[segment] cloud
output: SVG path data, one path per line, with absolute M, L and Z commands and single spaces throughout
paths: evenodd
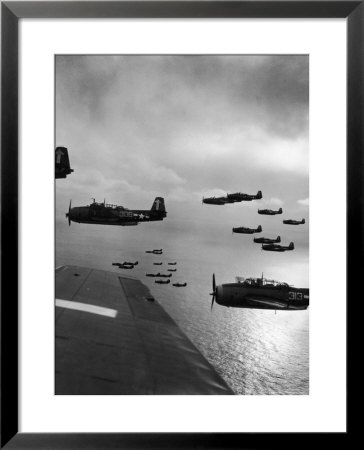
M 309 206 L 309 198 L 304 198 L 306 199 L 299 200 L 296 202 L 300 205 L 309 207 L 307 206 Z
M 299 208 L 306 205 L 296 201 L 308 197 L 308 57 L 291 55 L 249 56 L 92 56 L 66 55 L 56 57 L 56 144 L 68 147 L 72 169 L 76 170 L 63 185 L 57 183 L 57 205 L 66 209 L 70 198 L 87 203 L 93 196 L 130 207 L 144 207 L 154 196 L 161 195 L 168 199 L 168 207 L 172 212 L 174 202 L 185 202 L 200 209 L 202 196 L 224 196 L 228 192 L 264 193 L 261 205 L 279 207 L 283 205 Z M 224 207 L 224 214 L 237 214 L 243 210 L 253 214 L 258 206 L 256 201 L 233 208 Z M 203 217 L 216 219 L 216 208 L 203 208 Z M 183 209 L 175 207 L 176 218 L 183 218 Z

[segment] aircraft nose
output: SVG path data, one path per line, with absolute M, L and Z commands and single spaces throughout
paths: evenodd
M 215 299 L 216 303 L 221 304 L 221 299 L 223 298 L 222 295 L 222 288 L 223 290 L 222 286 L 217 286 L 215 292 Z
M 67 215 L 68 219 L 73 221 L 77 221 L 79 220 L 81 215 L 80 214 L 80 208 L 78 207 L 74 207 L 72 208 L 71 208 Z

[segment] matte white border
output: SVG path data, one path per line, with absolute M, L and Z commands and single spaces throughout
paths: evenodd
M 20 281 L 20 432 L 130 432 L 165 431 L 212 432 L 345 431 L 346 403 L 345 363 L 346 359 L 345 259 L 346 209 L 346 128 L 346 20 L 61 20 L 23 20 L 20 29 L 21 54 L 20 173 Z M 148 396 L 54 396 L 54 216 L 54 181 L 52 172 L 54 153 L 54 56 L 58 53 L 115 53 L 201 53 L 310 54 L 310 60 L 310 345 L 310 396 Z

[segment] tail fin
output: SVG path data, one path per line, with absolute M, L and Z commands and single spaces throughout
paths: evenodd
M 279 212 L 278 210 L 279 214 L 282 214 L 283 211 L 282 208 L 279 208 Z
M 154 201 L 152 206 L 151 211 L 165 213 L 166 211 L 165 209 L 164 198 L 160 197 L 156 197 Z
M 294 243 L 292 242 L 290 242 L 289 246 L 289 250 L 294 250 Z
M 262 199 L 263 198 L 262 193 L 263 192 L 259 190 L 257 193 L 256 198 L 258 199 Z
M 257 228 L 257 231 L 260 232 L 262 231 L 262 228 L 260 224 Z
M 276 240 L 278 244 L 279 242 L 280 244 L 281 240 L 280 235 L 279 237 L 278 235 Z
M 303 218 L 302 220 L 302 224 L 305 224 L 305 219 Z

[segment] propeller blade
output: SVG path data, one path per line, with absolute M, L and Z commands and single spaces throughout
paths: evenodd
M 212 282 L 213 292 L 209 295 L 212 295 L 211 310 L 212 310 L 216 295 L 216 287 L 215 278 L 215 274 L 213 274 Z
M 68 219 L 69 227 L 71 224 L 70 214 L 71 210 L 71 201 L 70 199 L 68 214 L 67 212 L 66 216 Z

